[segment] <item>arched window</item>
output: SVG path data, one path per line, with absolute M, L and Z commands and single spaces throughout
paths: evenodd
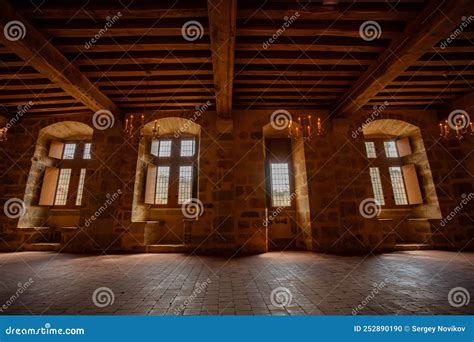
M 50 144 L 49 152 L 48 156 L 53 160 L 53 165 L 46 167 L 41 193 L 39 201 L 39 205 L 44 205 L 68 208 L 74 208 L 82 205 L 83 192 L 85 179 L 87 173 L 88 163 L 92 158 L 91 151 L 91 142 L 80 140 L 73 140 L 61 141 L 53 140 Z
M 155 121 L 148 122 L 143 129 L 143 138 L 140 142 L 138 154 L 132 212 L 132 222 L 155 222 L 164 218 L 164 209 L 180 209 L 185 202 L 193 198 L 198 198 L 199 170 L 199 145 L 201 129 L 200 125 L 186 119 L 175 117 L 156 119 L 156 125 L 159 130 L 158 137 L 154 136 Z M 182 216 L 173 210 L 173 220 L 182 221 Z M 180 224 L 170 223 L 170 227 L 176 227 Z M 180 231 L 177 235 L 182 235 Z
M 179 207 L 184 203 L 192 198 L 196 198 L 197 188 L 197 160 L 198 150 L 197 137 L 190 135 L 182 136 L 162 136 L 159 138 L 151 141 L 149 153 L 152 161 L 148 166 L 147 181 L 147 188 L 145 194 L 145 203 L 154 205 L 160 207 Z
M 63 121 L 46 126 L 40 130 L 25 191 L 24 201 L 27 213 L 21 217 L 18 224 L 18 228 L 27 228 L 47 225 L 51 227 L 78 226 L 80 215 L 71 215 L 71 211 L 80 210 L 85 203 L 86 195 L 84 191 L 84 186 L 88 173 L 89 164 L 93 156 L 93 147 L 91 142 L 93 131 L 92 127 L 80 122 L 70 121 Z
M 380 205 L 388 207 L 396 207 L 405 206 L 423 203 L 421 192 L 416 173 L 414 164 L 408 163 L 404 163 L 403 158 L 411 153 L 411 150 L 409 138 L 405 137 L 400 139 L 388 136 L 384 138 L 382 137 L 367 138 L 365 144 L 367 157 L 370 161 L 370 174 L 374 197 Z M 388 196 L 389 192 L 394 196 Z
M 413 125 L 400 120 L 386 119 L 380 119 L 371 122 L 364 126 L 363 130 L 365 141 L 365 147 L 374 197 L 379 203 L 383 209 L 403 209 L 412 210 L 411 217 L 430 218 L 436 218 L 440 216 L 439 205 L 420 129 Z

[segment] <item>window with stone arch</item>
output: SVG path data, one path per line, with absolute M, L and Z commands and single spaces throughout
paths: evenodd
M 24 202 L 27 210 L 25 215 L 19 219 L 18 227 L 22 228 L 34 226 L 43 226 L 47 223 L 50 227 L 73 226 L 78 226 L 79 215 L 70 215 L 71 211 L 79 210 L 86 205 L 87 194 L 85 187 L 90 168 L 90 164 L 93 159 L 93 147 L 92 142 L 93 128 L 86 124 L 75 121 L 61 121 L 42 128 L 39 133 L 25 192 Z
M 138 222 L 155 221 L 163 215 L 163 210 L 181 210 L 183 204 L 190 199 L 199 199 L 199 163 L 201 126 L 193 121 L 177 117 L 169 117 L 156 120 L 158 131 L 158 137 L 154 136 L 153 131 L 155 124 L 155 120 L 150 120 L 144 127 L 143 132 L 144 136 L 139 145 L 132 210 L 132 222 Z M 175 211 L 178 220 L 179 213 Z
M 363 127 L 365 150 L 368 166 L 368 173 L 370 177 L 373 195 L 375 199 L 383 209 L 400 209 L 411 210 L 413 217 L 428 218 L 436 218 L 440 216 L 439 205 L 431 172 L 420 129 L 416 126 L 401 120 L 387 119 L 379 119 L 371 122 Z
M 170 135 L 166 136 L 161 136 L 157 139 L 152 139 L 149 152 L 153 161 L 148 165 L 147 176 L 147 188 L 145 194 L 145 203 L 160 207 L 177 208 L 193 198 L 196 198 L 197 188 L 197 160 L 198 150 L 197 137 L 192 135 Z

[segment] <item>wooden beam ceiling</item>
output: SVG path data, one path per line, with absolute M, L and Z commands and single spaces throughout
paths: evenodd
M 416 18 L 411 21 L 401 36 L 393 41 L 386 50 L 364 73 L 343 96 L 339 98 L 331 113 L 335 115 L 349 114 L 362 108 L 389 84 L 400 76 L 433 76 L 433 71 L 424 72 L 420 71 L 406 71 L 411 65 L 415 65 L 420 58 L 441 40 L 449 36 L 452 30 L 459 25 L 459 20 L 471 4 L 472 8 L 472 0 L 454 0 L 448 1 L 432 0 Z M 428 104 L 430 101 L 418 101 L 411 104 Z M 369 103 L 378 105 L 380 98 Z M 397 104 L 406 104 L 406 101 L 397 101 Z
M 232 113 L 232 99 L 234 72 L 234 68 L 236 28 L 237 0 L 230 0 L 226 1 L 218 0 L 208 0 L 209 26 L 211 44 L 213 67 L 214 86 L 216 91 L 215 99 L 218 115 L 222 117 L 230 117 Z
M 95 86 L 57 49 L 37 30 L 11 6 L 9 2 L 5 0 L 0 0 L 0 29 L 3 33 L 5 25 L 13 20 L 17 20 L 23 24 L 25 28 L 24 37 L 17 40 L 10 39 L 4 34 L 0 35 L 0 42 L 24 60 L 25 64 L 29 65 L 56 84 L 68 94 L 82 103 L 88 108 L 94 111 L 106 109 L 120 117 L 121 110 L 106 96 Z M 14 75 L 22 75 L 21 70 Z M 23 75 L 31 75 L 28 72 Z
M 474 31 L 470 25 L 448 45 L 440 48 L 440 41 L 449 37 L 452 28 L 460 25 L 462 16 L 474 10 L 466 1 L 391 0 L 340 0 L 337 5 L 326 6 L 319 1 L 275 0 L 241 0 L 235 1 L 209 0 L 145 0 L 122 3 L 113 0 L 95 1 L 70 0 L 67 4 L 58 0 L 47 0 L 37 6 L 29 0 L 14 0 L 15 11 L 28 20 L 25 40 L 0 44 L 0 103 L 13 110 L 23 97 L 36 103 L 29 113 L 75 114 L 83 113 L 99 102 L 112 102 L 126 113 L 153 112 L 159 110 L 194 110 L 197 105 L 215 101 L 220 115 L 230 117 L 233 108 L 307 108 L 336 109 L 343 98 L 342 107 L 350 105 L 349 94 L 367 108 L 389 100 L 392 108 L 434 108 L 474 90 L 474 48 L 472 44 Z M 360 36 L 359 26 L 367 20 L 378 21 L 382 32 L 378 39 L 367 41 Z M 198 21 L 202 27 L 202 36 L 189 42 L 182 34 L 182 26 L 191 21 Z M 39 54 L 39 61 L 26 62 L 43 44 L 34 41 L 30 31 L 40 33 L 48 48 Z M 429 25 L 441 16 L 439 8 L 429 17 L 433 3 L 439 3 L 445 15 L 442 24 Z M 119 11 L 123 15 L 106 30 L 101 30 Z M 1 21 L 17 19 L 5 10 L 0 15 Z M 92 44 L 90 39 L 100 32 L 99 38 Z M 394 54 L 403 56 L 399 61 Z M 60 72 L 65 65 L 66 73 Z

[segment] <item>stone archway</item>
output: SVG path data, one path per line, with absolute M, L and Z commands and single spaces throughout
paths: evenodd
M 295 248 L 300 249 L 312 250 L 312 245 L 309 198 L 307 180 L 304 146 L 304 138 L 290 139 L 288 128 L 282 129 L 276 129 L 270 124 L 263 126 L 264 151 L 266 154 L 266 141 L 269 139 L 288 139 L 291 146 L 291 159 L 294 190 L 291 197 L 294 198 L 294 208 L 286 208 L 282 210 L 270 208 L 268 201 L 266 207 L 267 225 L 266 225 L 269 249 L 277 249 L 283 246 L 287 249 Z M 268 179 L 269 175 L 267 171 L 264 176 Z M 293 121 L 292 125 L 299 125 Z M 282 241 L 280 244 L 278 240 Z
M 145 124 L 143 130 L 144 137 L 139 144 L 133 197 L 132 214 L 132 222 L 140 222 L 145 223 L 144 238 L 144 244 L 148 246 L 165 245 L 181 245 L 185 244 L 186 225 L 192 226 L 192 223 L 183 221 L 183 216 L 181 208 L 156 208 L 145 203 L 145 191 L 147 179 L 147 167 L 151 163 L 153 158 L 149 152 L 151 148 L 154 125 L 159 125 L 159 137 L 172 136 L 176 138 L 186 135 L 195 136 L 198 146 L 200 141 L 201 127 L 199 124 L 187 119 L 176 117 L 169 117 L 151 121 Z M 197 184 L 199 184 L 199 154 L 197 160 L 198 179 Z
M 368 139 L 376 137 L 386 137 L 392 139 L 404 138 L 405 137 L 409 138 L 412 153 L 402 158 L 404 164 L 415 164 L 424 203 L 413 206 L 401 214 L 396 213 L 392 210 L 386 210 L 382 209 L 379 218 L 396 221 L 393 226 L 396 227 L 397 242 L 401 244 L 410 243 L 432 245 L 432 236 L 430 219 L 441 219 L 441 213 L 439 204 L 426 150 L 423 141 L 421 131 L 419 127 L 405 121 L 393 119 L 379 119 L 366 124 L 363 127 L 364 138 Z
M 49 166 L 53 166 L 53 160 L 48 156 L 49 146 L 52 140 L 57 140 L 61 141 L 70 140 L 92 140 L 93 128 L 83 123 L 75 121 L 62 121 L 47 126 L 40 130 L 36 144 L 35 151 L 33 157 L 23 200 L 25 205 L 26 213 L 22 216 L 18 222 L 18 228 L 31 228 L 55 225 L 54 221 L 63 226 L 73 226 L 78 225 L 79 219 L 79 215 L 74 216 L 69 213 L 61 218 L 61 212 L 52 212 L 49 207 L 40 206 L 38 205 L 45 168 Z

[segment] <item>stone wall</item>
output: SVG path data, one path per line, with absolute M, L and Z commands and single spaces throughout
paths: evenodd
M 135 207 L 144 207 L 142 195 L 144 183 L 135 178 L 140 165 L 138 136 L 132 139 L 124 137 L 122 124 L 116 119 L 114 127 L 106 130 L 95 129 L 92 136 L 93 160 L 91 171 L 86 178 L 84 194 L 85 206 L 78 211 L 79 223 L 77 227 L 58 227 L 44 231 L 33 228 L 48 225 L 36 223 L 18 228 L 19 219 L 0 214 L 0 250 L 27 250 L 30 243 L 41 241 L 60 241 L 60 250 L 74 252 L 144 252 L 150 250 L 149 246 L 159 244 L 167 229 L 179 224 L 184 234 L 183 252 L 195 250 L 202 253 L 235 254 L 262 253 L 268 251 L 268 232 L 273 226 L 264 224 L 268 214 L 265 198 L 263 127 L 268 124 L 273 110 L 259 111 L 234 111 L 232 120 L 218 119 L 214 111 L 205 111 L 195 122 L 201 126 L 198 186 L 198 197 L 204 208 L 203 214 L 196 220 L 183 220 L 178 212 L 158 212 L 149 218 L 139 214 L 132 220 Z M 356 113 L 352 117 L 327 120 L 325 112 L 315 111 L 314 116 L 322 116 L 326 134 L 298 144 L 294 142 L 295 186 L 304 190 L 298 192 L 294 215 L 287 216 L 294 228 L 289 231 L 295 241 L 295 247 L 321 252 L 350 253 L 392 250 L 396 248 L 395 229 L 402 229 L 436 248 L 473 250 L 473 200 L 443 226 L 440 219 L 427 219 L 422 222 L 411 216 L 399 221 L 385 218 L 366 219 L 360 215 L 359 206 L 362 200 L 373 196 L 368 170 L 363 136 L 352 137 L 353 132 L 371 115 L 371 111 Z M 474 137 L 469 137 L 461 142 L 454 140 L 440 140 L 435 111 L 399 111 L 386 109 L 375 119 L 395 119 L 405 121 L 420 127 L 442 216 L 447 217 L 460 203 L 462 194 L 474 192 L 473 180 L 474 164 L 472 156 Z M 33 119 L 26 117 L 9 131 L 9 140 L 0 144 L 0 154 L 5 162 L 0 164 L 0 202 L 3 206 L 12 197 L 35 203 L 37 197 L 24 194 L 27 187 L 35 189 L 37 195 L 42 182 L 30 179 L 42 179 L 41 168 L 37 177 L 29 178 L 38 137 L 41 129 L 51 124 L 66 120 L 81 122 L 93 127 L 91 120 L 82 116 Z M 170 117 L 192 118 L 192 113 L 175 112 L 152 115 L 149 120 Z M 102 214 L 89 225 L 85 222 L 99 210 Z M 289 111 L 295 118 L 308 112 Z M 120 189 L 120 195 L 111 199 Z

